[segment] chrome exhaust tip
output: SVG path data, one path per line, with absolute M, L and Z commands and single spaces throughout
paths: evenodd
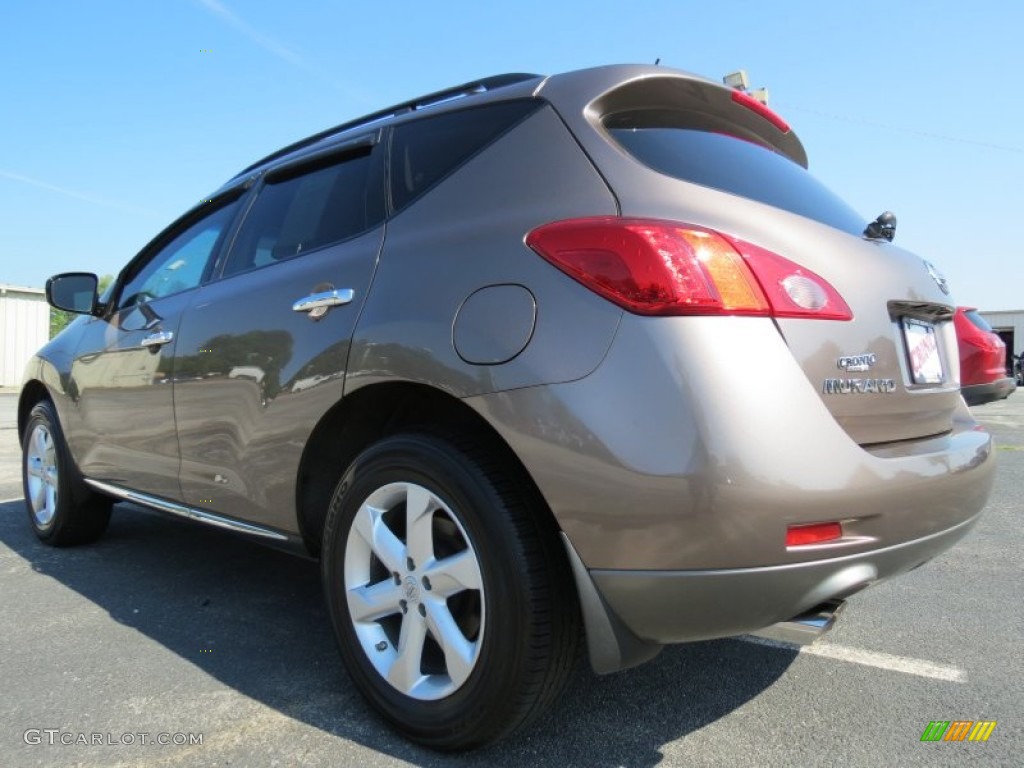
M 832 628 L 838 616 L 846 606 L 845 601 L 836 599 L 827 601 L 793 618 L 750 633 L 753 636 L 800 645 L 809 645 Z

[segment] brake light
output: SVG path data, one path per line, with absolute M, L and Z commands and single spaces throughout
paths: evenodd
M 527 234 L 526 244 L 563 272 L 624 309 L 640 315 L 742 315 L 850 320 L 853 315 L 837 291 L 821 277 L 770 251 L 702 227 L 663 220 L 607 217 L 564 220 L 543 225 Z
M 840 522 L 828 522 L 805 525 L 795 525 L 787 527 L 786 538 L 786 546 L 791 547 L 812 545 L 840 539 L 842 535 L 842 528 Z
M 790 133 L 790 127 L 786 121 L 764 104 L 743 91 L 737 90 L 732 90 L 732 100 L 736 103 L 760 115 L 768 121 L 783 133 Z

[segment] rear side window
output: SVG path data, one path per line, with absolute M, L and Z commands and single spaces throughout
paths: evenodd
M 767 147 L 726 134 L 687 127 L 687 117 L 682 112 L 675 127 L 660 111 L 655 119 L 648 119 L 643 112 L 619 113 L 604 122 L 611 137 L 640 162 L 663 174 L 751 199 L 806 217 L 851 234 L 861 235 L 866 221 L 847 204 L 798 164 Z
M 374 213 L 377 207 L 368 198 L 367 188 L 371 165 L 370 150 L 326 165 L 315 166 L 300 173 L 276 175 L 272 172 L 247 214 L 236 238 L 222 274 L 226 276 L 274 263 L 341 241 L 367 230 L 379 222 L 380 216 Z
M 390 181 L 392 208 L 396 212 L 402 209 L 500 135 L 541 106 L 542 102 L 534 100 L 522 100 L 497 103 L 421 119 L 397 126 L 394 130 L 391 148 Z

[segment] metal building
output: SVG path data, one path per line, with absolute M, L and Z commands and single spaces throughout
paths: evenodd
M 1024 353 L 1024 310 L 1009 310 L 1007 311 L 978 311 L 986 320 L 1003 340 L 1007 347 L 1007 369 L 1013 371 L 1013 356 Z
M 49 338 L 50 309 L 42 289 L 15 286 L 0 283 L 0 386 L 19 386 L 28 360 Z

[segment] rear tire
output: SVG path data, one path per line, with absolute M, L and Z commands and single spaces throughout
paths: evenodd
M 515 487 L 485 452 L 430 435 L 410 434 L 386 438 L 359 455 L 335 489 L 325 525 L 322 571 L 328 606 L 343 661 L 357 688 L 389 723 L 408 738 L 435 749 L 459 751 L 491 743 L 534 720 L 560 695 L 575 664 L 580 636 L 579 610 L 570 572 L 556 532 L 535 509 L 529 493 Z
M 46 544 L 54 546 L 68 546 L 93 542 L 105 532 L 111 515 L 112 501 L 91 491 L 80 478 L 69 452 L 52 402 L 44 400 L 32 408 L 24 433 L 23 447 L 23 487 L 29 520 L 37 537 Z

